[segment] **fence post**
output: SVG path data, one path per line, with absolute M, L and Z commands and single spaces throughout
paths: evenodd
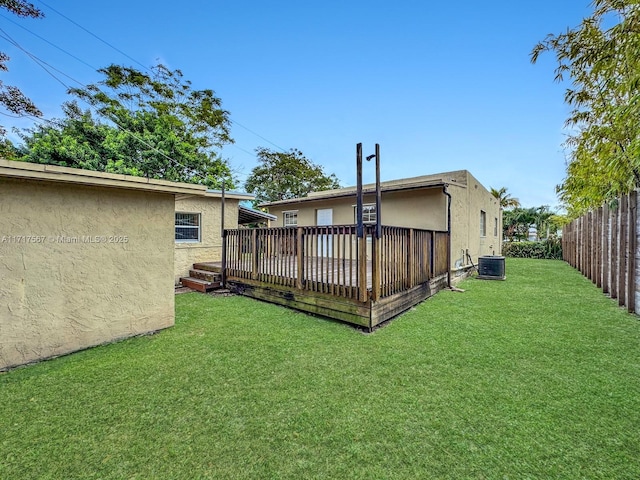
M 619 252 L 619 256 L 620 262 L 618 275 L 619 279 L 618 294 L 618 302 L 619 306 L 624 306 L 627 300 L 626 297 L 627 292 L 626 285 L 629 249 L 627 241 L 628 239 L 628 196 L 622 196 L 620 200 L 619 217 L 620 215 Z
M 610 213 L 611 246 L 610 286 L 610 294 L 611 298 L 618 298 L 618 278 L 619 246 L 619 225 L 618 221 L 619 207 L 619 203 Z
M 581 218 L 576 219 L 576 267 L 578 271 L 582 272 L 582 221 L 584 217 L 579 217 Z
M 628 245 L 627 278 L 626 282 L 627 286 L 627 292 L 626 296 L 628 313 L 635 313 L 635 304 L 636 276 L 635 272 L 636 266 L 636 251 L 637 247 L 636 236 L 637 217 L 636 219 L 637 201 L 637 191 L 631 191 L 628 197 L 628 236 L 627 243 Z
M 595 237 L 595 243 L 596 249 L 595 253 L 596 275 L 596 284 L 598 288 L 602 288 L 602 253 L 603 249 L 602 232 L 602 215 L 603 209 L 601 207 L 596 210 Z
M 603 293 L 609 293 L 610 289 L 610 263 L 611 259 L 610 250 L 611 247 L 610 242 L 610 213 L 607 203 L 601 208 L 603 209 L 602 222 L 602 236 L 601 240 L 602 244 L 602 287 Z
M 595 244 L 594 240 L 595 236 L 595 226 L 596 222 L 595 217 L 595 212 L 591 211 L 588 215 L 589 220 L 588 223 L 588 240 L 589 244 L 587 261 L 588 259 L 588 276 L 590 280 L 594 283 L 596 283 L 595 262 Z

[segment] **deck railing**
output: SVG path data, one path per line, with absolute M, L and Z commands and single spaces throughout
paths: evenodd
M 404 291 L 447 273 L 448 232 L 383 226 L 381 239 L 375 238 L 375 226 L 365 226 L 364 236 L 358 239 L 355 225 L 292 227 L 225 230 L 223 266 L 226 280 L 249 280 L 260 283 L 334 295 L 364 302 L 370 299 L 375 301 Z

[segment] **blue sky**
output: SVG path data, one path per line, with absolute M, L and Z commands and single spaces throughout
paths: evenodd
M 112 0 L 108 1 L 31 0 L 47 14 L 43 20 L 20 19 L 2 11 L 0 33 L 76 81 L 86 84 L 100 80 L 95 70 L 112 63 L 149 67 L 159 60 L 173 69 L 181 69 L 196 89 L 213 88 L 234 120 L 232 135 L 237 142 L 222 151 L 242 182 L 256 164 L 255 147 L 298 149 L 329 173 L 335 173 L 343 185 L 355 185 L 355 145 L 362 141 L 365 155 L 373 152 L 375 143 L 381 144 L 382 180 L 388 180 L 466 168 L 487 187 L 505 187 L 526 206 L 559 205 L 554 189 L 565 174 L 564 123 L 568 110 L 563 101 L 564 86 L 553 82 L 554 59 L 549 54 L 533 66 L 528 59 L 532 47 L 550 33 L 558 33 L 575 26 L 590 13 L 589 0 L 457 1 L 453 2 L 350 0 L 201 1 L 188 2 Z M 0 49 L 10 55 L 9 70 L 0 77 L 7 84 L 19 86 L 43 111 L 45 118 L 60 117 L 60 105 L 69 98 L 65 88 L 19 50 L 0 37 Z M 4 126 L 30 127 L 33 121 L 0 116 Z M 52 10 L 48 5 L 126 54 L 113 49 Z M 76 60 L 25 30 L 21 26 L 74 55 Z M 364 168 L 365 182 L 374 180 L 373 165 Z M 76 83 L 54 71 L 68 86 Z

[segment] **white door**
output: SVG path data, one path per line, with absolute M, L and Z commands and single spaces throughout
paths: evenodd
M 325 257 L 332 256 L 332 237 L 328 235 L 320 235 L 318 238 L 318 256 Z M 333 225 L 333 213 L 332 209 L 318 209 L 316 216 L 316 226 L 328 226 Z

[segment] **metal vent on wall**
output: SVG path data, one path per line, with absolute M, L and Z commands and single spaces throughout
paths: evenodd
M 480 256 L 478 262 L 478 279 L 503 280 L 506 278 L 505 271 L 505 257 L 501 256 Z

